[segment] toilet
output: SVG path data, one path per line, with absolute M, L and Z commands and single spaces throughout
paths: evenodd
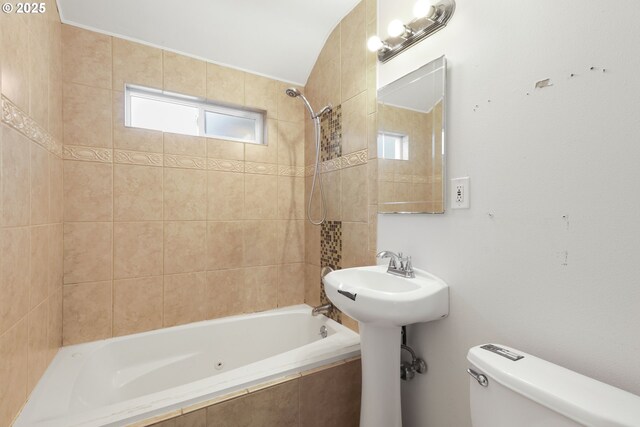
M 473 427 L 573 427 L 578 426 L 601 427 L 640 427 L 640 397 L 512 348 L 495 344 L 486 344 L 470 348 L 467 357 L 470 364 L 468 371 L 470 378 L 470 407 Z

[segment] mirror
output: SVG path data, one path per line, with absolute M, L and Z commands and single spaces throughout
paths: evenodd
M 443 56 L 378 90 L 378 132 L 377 137 L 378 179 L 378 213 L 444 213 L 445 94 L 446 72 L 446 60 Z

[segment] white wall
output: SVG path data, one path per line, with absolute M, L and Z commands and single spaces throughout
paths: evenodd
M 404 386 L 405 427 L 470 427 L 466 351 L 471 346 L 491 341 L 514 347 L 640 395 L 640 190 L 640 1 L 624 0 L 618 2 L 529 0 L 458 0 L 456 12 L 448 27 L 380 68 L 379 87 L 445 53 L 449 61 L 447 121 L 448 177 L 471 176 L 471 210 L 449 210 L 443 215 L 407 216 L 380 216 L 378 248 L 408 252 L 414 256 L 414 264 L 444 278 L 451 287 L 451 315 L 445 320 L 410 327 L 409 340 L 429 363 L 429 373 Z M 380 0 L 380 28 L 384 29 L 392 17 L 409 15 L 413 0 Z M 536 81 L 551 77 L 554 86 L 535 90 Z

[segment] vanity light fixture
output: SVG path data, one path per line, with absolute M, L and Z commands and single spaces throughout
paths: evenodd
M 388 61 L 413 45 L 428 37 L 446 26 L 455 11 L 455 0 L 439 0 L 434 4 L 429 0 L 418 0 L 415 4 L 413 9 L 414 19 L 405 25 L 401 20 L 393 20 L 388 24 L 387 32 L 389 37 L 385 40 L 381 40 L 379 36 L 375 35 L 369 38 L 367 42 L 368 49 L 373 52 L 377 52 L 378 60 L 383 63 Z

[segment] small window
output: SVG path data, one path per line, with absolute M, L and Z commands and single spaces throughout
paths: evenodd
M 377 141 L 378 145 L 378 157 L 384 159 L 409 160 L 409 139 L 408 135 L 391 132 L 379 132 Z
M 220 104 L 194 97 L 166 92 L 154 89 L 137 86 L 127 85 L 125 89 L 125 100 L 126 126 L 142 128 L 182 134 L 208 137 L 250 143 L 265 144 L 265 112 L 244 107 Z

